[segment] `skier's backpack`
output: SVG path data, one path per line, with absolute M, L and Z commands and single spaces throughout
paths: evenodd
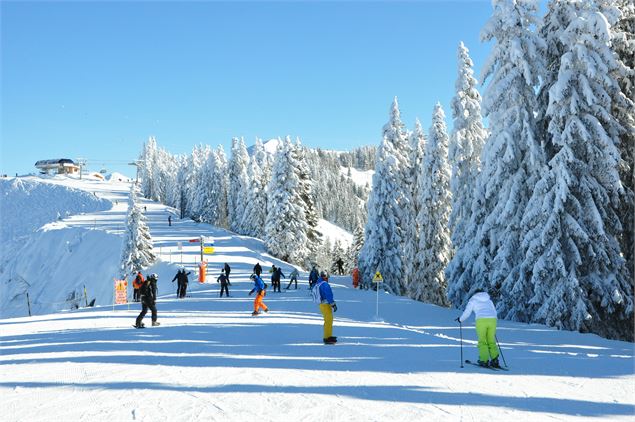
M 144 282 L 144 279 L 141 273 L 138 273 L 133 282 L 133 288 L 135 289 L 139 289 Z
M 318 303 L 319 305 L 322 301 L 321 300 L 321 295 L 319 290 L 321 285 L 324 281 L 317 283 L 313 284 L 315 285 L 311 288 L 312 299 L 314 303 Z

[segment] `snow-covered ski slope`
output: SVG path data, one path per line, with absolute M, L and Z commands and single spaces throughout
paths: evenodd
M 148 201 L 147 213 L 152 234 L 162 261 L 150 270 L 160 274 L 158 311 L 161 326 L 137 330 L 131 327 L 140 305 L 107 306 L 0 320 L 0 404 L 2 421 L 382 421 L 465 420 L 473 421 L 548 420 L 633 420 L 635 413 L 634 344 L 603 339 L 595 335 L 560 331 L 541 326 L 500 321 L 498 335 L 510 372 L 496 372 L 467 365 L 460 367 L 461 334 L 454 320 L 460 311 L 445 309 L 386 294 L 379 294 L 379 322 L 376 318 L 376 293 L 351 289 L 350 277 L 331 277 L 338 308 L 334 330 L 338 345 L 322 345 L 321 315 L 309 296 L 304 271 L 298 290 L 285 290 L 281 293 L 269 292 L 265 301 L 272 312 L 252 318 L 249 274 L 257 260 L 266 270 L 275 262 L 287 275 L 292 267 L 268 256 L 260 241 L 175 217 L 171 226 L 167 225 L 168 208 Z M 113 209 L 68 217 L 56 223 L 60 228 L 47 231 L 65 238 L 64 232 L 82 229 L 116 236 L 125 218 L 125 187 L 107 183 L 89 186 L 98 196 L 113 201 Z M 207 284 L 199 284 L 192 273 L 188 298 L 176 300 L 172 278 L 181 259 L 188 269 L 194 270 L 197 244 L 183 243 L 183 258 L 176 244 L 201 235 L 214 236 L 216 252 L 209 257 L 211 274 Z M 98 267 L 105 253 L 86 254 L 85 248 L 94 250 L 97 245 L 86 240 L 74 244 L 67 256 L 78 256 L 81 262 L 66 258 L 64 266 Z M 232 265 L 230 298 L 219 298 L 216 275 L 224 261 Z M 476 361 L 475 336 L 472 319 L 463 328 L 463 356 Z M 118 260 L 120 242 L 105 242 L 114 263 Z M 78 181 L 58 182 L 82 188 Z

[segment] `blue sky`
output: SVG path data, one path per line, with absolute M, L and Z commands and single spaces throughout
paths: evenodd
M 92 170 L 103 168 L 134 174 L 132 168 L 123 164 L 137 157 L 144 141 L 152 134 L 160 145 L 174 153 L 187 153 L 198 143 L 229 148 L 232 136 L 243 136 L 249 146 L 258 137 L 299 136 L 307 146 L 344 150 L 363 145 L 378 145 L 393 97 L 398 96 L 404 122 L 411 129 L 417 116 L 427 131 L 435 102 L 440 101 L 446 111 L 447 123 L 451 125 L 450 101 L 454 93 L 457 45 L 462 40 L 471 51 L 477 77 L 491 45 L 480 43 L 479 32 L 491 13 L 490 1 L 335 2 L 30 2 L 1 2 L 1 95 L 2 105 L 0 173 L 14 174 L 35 171 L 33 165 L 38 159 L 86 157 Z

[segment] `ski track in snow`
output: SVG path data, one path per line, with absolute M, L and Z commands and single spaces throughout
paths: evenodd
M 252 299 L 248 277 L 255 262 L 260 262 L 266 272 L 272 264 L 281 265 L 287 275 L 291 266 L 265 254 L 262 241 L 178 218 L 175 210 L 144 200 L 156 250 L 162 260 L 148 271 L 160 274 L 158 312 L 162 326 L 136 330 L 130 326 L 139 311 L 139 304 L 111 306 L 100 299 L 98 307 L 0 320 L 0 403 L 5 421 L 309 421 L 534 420 L 632 420 L 635 413 L 634 344 L 607 340 L 594 335 L 559 331 L 539 325 L 499 321 L 498 336 L 511 372 L 495 372 L 467 365 L 460 369 L 460 328 L 452 321 L 460 312 L 385 294 L 379 294 L 379 323 L 375 319 L 376 293 L 351 289 L 350 277 L 333 277 L 331 281 L 338 306 L 333 330 L 340 343 L 331 347 L 322 344 L 322 319 L 307 290 L 307 274 L 303 272 L 297 289 L 267 294 L 265 301 L 272 312 L 252 318 Z M 59 232 L 81 228 L 119 233 L 125 217 L 127 188 L 117 184 L 55 180 L 49 183 L 69 184 L 115 202 L 113 209 L 63 218 Z M 194 273 L 199 255 L 198 245 L 186 242 L 201 235 L 214 236 L 216 252 L 209 257 L 208 282 L 199 285 Z M 172 278 L 181 262 L 191 272 L 187 299 L 176 300 Z M 230 298 L 219 298 L 216 278 L 224 261 L 232 265 Z M 477 357 L 473 319 L 463 326 L 463 358 Z M 172 227 L 167 226 L 167 213 L 174 215 Z

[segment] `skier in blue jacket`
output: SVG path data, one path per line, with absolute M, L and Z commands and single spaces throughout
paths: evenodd
M 256 297 L 254 301 L 254 310 L 252 316 L 258 315 L 261 308 L 266 312 L 268 312 L 268 307 L 264 304 L 263 300 L 266 293 L 266 285 L 261 278 L 261 277 L 253 273 L 250 278 L 254 281 L 254 288 L 249 292 L 249 296 L 255 292 L 256 292 Z
M 324 344 L 335 344 L 337 341 L 337 337 L 332 336 L 333 326 L 333 312 L 337 312 L 337 306 L 334 300 L 332 290 L 328 282 L 328 277 L 326 272 L 322 271 L 318 280 L 315 284 L 313 288 L 319 294 L 320 310 L 323 316 L 324 321 L 323 332 L 323 340 Z

